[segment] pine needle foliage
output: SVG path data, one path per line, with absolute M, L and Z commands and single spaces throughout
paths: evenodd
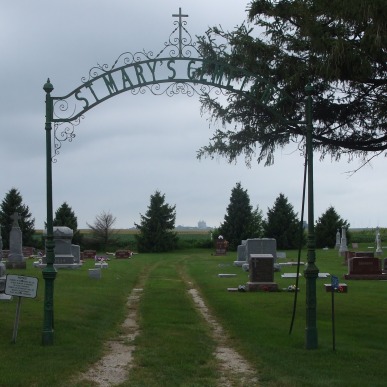
M 161 194 L 160 191 L 156 191 L 150 198 L 150 204 L 145 215 L 140 214 L 141 220 L 140 224 L 134 224 L 140 233 L 136 235 L 137 247 L 140 252 L 161 252 L 170 251 L 176 249 L 178 240 L 177 234 L 173 231 L 175 227 L 176 213 L 175 206 L 171 206 L 165 202 L 165 194 Z

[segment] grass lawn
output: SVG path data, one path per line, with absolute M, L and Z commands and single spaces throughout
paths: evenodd
M 126 386 L 215 386 L 217 377 L 215 362 L 211 355 L 215 347 L 207 325 L 196 310 L 187 292 L 181 273 L 189 277 L 198 289 L 212 312 L 230 335 L 231 344 L 258 369 L 262 386 L 330 386 L 339 384 L 350 386 L 385 386 L 384 364 L 387 358 L 387 347 L 385 343 L 385 330 L 387 314 L 387 281 L 345 281 L 348 285 L 348 294 L 335 294 L 336 351 L 332 351 L 331 294 L 325 292 L 323 284 L 331 279 L 317 279 L 317 310 L 318 350 L 305 350 L 305 281 L 302 276 L 299 284 L 300 290 L 293 332 L 289 334 L 294 294 L 286 292 L 230 293 L 225 289 L 247 283 L 247 273 L 232 265 L 237 253 L 228 253 L 226 257 L 212 256 L 209 250 L 192 249 L 163 254 L 140 254 L 129 260 L 112 260 L 99 281 L 88 277 L 87 269 L 93 266 L 93 261 L 87 261 L 81 269 L 59 271 L 55 283 L 54 315 L 55 327 L 54 346 L 41 346 L 44 283 L 40 270 L 32 267 L 32 261 L 28 261 L 27 270 L 22 272 L 9 270 L 8 274 L 22 274 L 39 278 L 38 296 L 34 299 L 22 299 L 19 329 L 16 343 L 11 343 L 17 300 L 0 302 L 0 386 L 58 386 L 71 385 L 71 379 L 75 372 L 85 370 L 102 355 L 104 341 L 119 334 L 121 324 L 125 317 L 127 297 L 142 276 L 146 278 L 139 310 L 140 333 L 135 340 L 134 366 Z M 336 275 L 344 282 L 342 276 L 347 270 L 336 250 L 318 251 L 316 263 L 320 271 Z M 276 272 L 275 279 L 281 289 L 293 284 L 295 279 L 284 279 Z M 236 273 L 234 278 L 219 278 L 218 273 Z M 287 252 L 288 260 L 296 260 L 297 252 Z M 288 267 L 281 272 L 295 271 L 294 267 Z M 359 250 L 364 250 L 368 247 L 360 245 Z M 306 251 L 301 260 L 306 261 Z

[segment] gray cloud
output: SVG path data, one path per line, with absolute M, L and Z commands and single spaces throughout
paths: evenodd
M 101 211 L 111 211 L 117 218 L 117 227 L 132 227 L 146 211 L 151 194 L 158 190 L 166 194 L 167 203 L 176 204 L 178 225 L 196 225 L 202 218 L 211 226 L 218 226 L 223 219 L 232 189 L 238 181 L 248 190 L 253 206 L 259 205 L 265 214 L 281 191 L 285 194 L 299 213 L 301 208 L 303 157 L 291 147 L 278 153 L 275 166 L 267 168 L 255 164 L 249 170 L 241 159 L 236 165 L 228 165 L 225 160 L 196 160 L 196 150 L 207 143 L 213 132 L 206 117 L 201 117 L 198 97 L 137 95 L 125 93 L 107 101 L 88 112 L 76 130 L 73 142 L 64 142 L 53 168 L 54 211 L 66 200 L 78 216 L 79 228 L 85 228 Z M 121 53 L 145 50 L 159 53 L 174 28 L 172 15 L 180 9 L 189 14 L 187 27 L 193 37 L 204 33 L 209 26 L 222 24 L 228 30 L 244 21 L 247 1 L 156 1 L 144 0 L 140 2 L 117 0 L 101 3 L 89 0 L 59 2 L 50 0 L 24 1 L 4 3 L 0 20 L 0 46 L 2 54 L 0 121 L 1 139 L 0 150 L 1 180 L 0 199 L 13 187 L 18 188 L 36 220 L 36 228 L 42 228 L 46 217 L 44 98 L 43 85 L 49 76 L 54 86 L 53 96 L 62 96 L 81 85 L 81 78 L 87 76 L 90 68 L 98 64 L 112 65 Z M 331 205 L 354 226 L 372 227 L 383 226 L 386 215 L 382 200 L 386 195 L 386 186 L 381 175 L 384 159 L 380 158 L 348 180 L 343 172 L 357 168 L 359 164 L 319 162 L 316 154 L 315 171 L 315 219 Z

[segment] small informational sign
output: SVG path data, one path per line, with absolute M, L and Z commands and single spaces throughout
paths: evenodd
M 339 278 L 336 276 L 332 275 L 331 278 L 331 283 L 332 291 L 333 291 L 339 288 Z
M 11 296 L 18 296 L 18 301 L 16 311 L 12 341 L 14 343 L 16 343 L 20 314 L 21 305 L 21 301 L 22 297 L 31 298 L 35 298 L 37 294 L 38 280 L 36 277 L 31 277 L 19 275 L 8 274 L 6 277 L 6 282 L 5 289 L 4 293 Z
M 6 277 L 6 284 L 4 293 L 8 295 L 15 296 L 30 298 L 35 298 L 37 294 L 38 278 L 19 275 L 8 274 Z

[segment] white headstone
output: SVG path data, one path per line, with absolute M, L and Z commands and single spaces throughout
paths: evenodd
M 340 232 L 338 228 L 336 235 L 336 240 L 335 249 L 339 250 L 341 242 L 340 239 Z
M 346 231 L 345 227 L 343 225 L 342 230 L 341 241 L 339 250 L 339 254 L 343 256 L 345 255 L 345 254 L 348 250 L 347 244 Z
M 377 255 L 381 255 L 382 253 L 381 234 L 380 236 L 379 226 L 378 228 L 377 226 L 376 241 L 376 253 Z
M 16 211 L 11 217 L 13 220 L 12 228 L 10 234 L 9 248 L 8 263 L 21 263 L 25 261 L 22 250 L 22 232 L 19 226 L 18 221 L 21 217 Z

